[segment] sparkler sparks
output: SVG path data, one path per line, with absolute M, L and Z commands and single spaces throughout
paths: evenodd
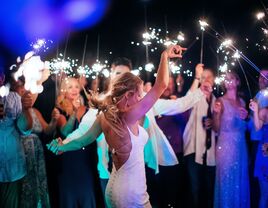
M 78 67 L 77 66 L 78 59 L 70 59 L 68 56 L 67 59 L 65 59 L 63 58 L 63 54 L 60 53 L 58 58 L 54 59 L 51 60 L 50 65 L 51 72 L 54 74 L 64 73 L 68 76 L 74 77 L 75 76 L 75 72 L 74 68 Z
M 42 50 L 44 51 L 42 52 L 45 52 L 51 47 L 48 45 L 53 44 L 53 41 L 44 39 L 37 39 L 35 43 L 31 43 L 31 45 L 30 45 L 33 49 L 35 53 L 37 53 Z
M 169 62 L 169 67 L 172 73 L 175 74 L 180 74 L 181 73 L 181 69 L 182 65 L 181 64 L 178 66 L 173 62 Z
M 7 84 L 8 85 L 1 86 L 0 89 L 0 97 L 2 97 L 2 98 L 8 95 L 9 93 L 10 86 Z
M 86 66 L 79 66 L 77 69 L 77 71 L 79 75 L 84 77 L 89 78 L 91 73 L 90 74 L 91 71 L 88 65 L 84 65 Z
M 177 37 L 177 39 L 181 42 L 183 42 L 185 39 L 184 33 L 183 33 L 180 31 Z
M 256 18 L 259 20 L 262 20 L 265 16 L 264 12 L 259 12 L 256 14 Z
M 155 68 L 153 64 L 151 63 L 149 63 L 145 65 L 145 71 L 149 72 L 153 72 L 151 71 Z
M 206 21 L 202 20 L 199 20 L 200 28 L 202 31 L 205 31 L 206 27 L 210 26 L 209 25 Z
M 40 84 L 38 84 L 38 81 L 40 81 L 42 77 L 43 70 L 49 67 L 49 64 L 46 62 L 41 61 L 40 56 L 34 56 L 30 53 L 27 53 L 23 62 L 19 67 L 18 71 L 14 73 L 14 77 L 17 81 L 20 76 L 24 76 L 25 80 L 25 86 L 24 84 L 25 89 L 30 91 L 33 93 L 41 93 L 43 90 L 43 86 Z

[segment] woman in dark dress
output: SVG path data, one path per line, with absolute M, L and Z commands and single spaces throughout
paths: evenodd
M 96 169 L 96 163 L 94 159 L 96 156 L 96 144 L 93 144 L 80 150 L 69 152 L 60 156 L 60 164 L 58 176 L 59 190 L 59 199 L 60 207 L 65 208 L 72 208 L 77 207 L 88 208 L 92 208 L 96 207 L 94 177 Z M 56 104 L 61 113 L 57 126 L 57 134 L 63 139 L 77 128 L 87 109 L 83 104 L 83 100 L 80 94 L 81 89 L 78 80 L 74 78 L 68 78 L 63 81 L 59 95 Z

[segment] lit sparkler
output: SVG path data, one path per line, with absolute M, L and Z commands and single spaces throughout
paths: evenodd
M 264 12 L 259 12 L 256 14 L 256 18 L 259 20 L 262 20 L 265 16 Z
M 34 50 L 36 54 L 37 53 L 41 50 L 43 49 L 43 52 L 46 52 L 49 48 L 49 44 L 51 44 L 54 42 L 51 40 L 41 39 L 37 39 L 35 43 L 31 43 L 31 47 L 33 48 L 33 52 Z
M 42 78 L 42 76 L 43 70 L 49 68 L 49 66 L 48 62 L 43 62 L 40 57 L 41 56 L 34 56 L 32 52 L 30 52 L 25 55 L 25 58 L 21 65 L 20 65 L 18 70 L 14 73 L 14 77 L 17 81 L 20 76 L 24 76 L 25 80 L 25 86 L 24 84 L 25 89 L 30 91 L 33 93 L 41 93 L 43 90 L 43 86 L 40 84 L 38 84 L 38 80 L 39 82 Z
M 180 74 L 181 73 L 181 69 L 182 65 L 180 64 L 181 65 L 177 65 L 173 62 L 169 62 L 169 67 L 172 73 L 175 74 Z
M 65 59 L 63 58 L 63 54 L 60 53 L 58 58 L 54 59 L 50 62 L 50 68 L 52 73 L 55 74 L 65 73 L 68 76 L 73 77 L 75 76 L 75 72 L 74 68 L 78 67 L 77 66 L 78 59 L 70 59 L 68 56 L 67 59 Z
M 149 63 L 145 65 L 145 71 L 149 72 L 153 72 L 151 71 L 155 68 L 153 64 L 151 63 Z
M 180 41 L 178 42 L 183 42 L 185 39 L 184 33 L 183 33 L 180 31 L 177 37 L 177 39 Z
M 8 95 L 9 93 L 10 86 L 7 84 L 8 85 L 4 85 L 0 87 L 0 97 L 2 98 Z
M 205 31 L 206 27 L 210 26 L 209 25 L 206 21 L 202 20 L 199 20 L 200 28 L 202 31 Z

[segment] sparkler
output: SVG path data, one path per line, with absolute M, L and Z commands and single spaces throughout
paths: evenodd
M 151 71 L 155 68 L 153 64 L 151 63 L 149 63 L 145 65 L 145 71 L 149 72 L 153 72 Z
M 2 98 L 8 95 L 9 94 L 9 90 L 10 88 L 9 84 L 5 85 L 4 85 L 0 87 L 0 98 Z
M 256 18 L 259 20 L 262 20 L 265 16 L 264 12 L 259 12 L 256 14 Z
M 207 22 L 203 20 L 199 20 L 200 27 L 201 31 L 201 42 L 200 57 L 200 63 L 203 63 L 203 53 L 204 37 L 204 32 L 206 28 L 207 27 L 209 26 Z
M 233 51 L 231 52 L 233 52 L 237 55 L 238 52 L 241 58 L 245 61 L 258 72 L 260 72 L 260 69 L 247 57 L 240 51 L 235 47 L 232 40 L 230 39 L 224 39 L 223 36 L 214 29 L 209 25 L 207 23 L 206 27 L 207 27 L 213 31 L 217 35 L 213 36 L 221 42 L 221 45 L 219 49 L 222 50 L 223 48 L 227 48 L 227 47 Z M 229 55 L 230 52 L 226 52 L 226 55 Z M 268 79 L 266 77 L 264 78 L 268 80 Z M 228 57 L 226 56 L 225 56 L 226 58 Z
M 180 30 L 179 33 L 177 37 L 177 38 L 179 42 L 183 42 L 185 39 L 185 37 L 184 32 L 183 34 Z
M 79 59 L 72 59 L 68 57 L 66 58 L 68 59 L 64 59 L 64 55 L 60 53 L 58 58 L 52 59 L 50 63 L 50 68 L 52 73 L 58 75 L 60 74 L 61 77 L 62 73 L 67 74 L 65 75 L 73 77 L 75 76 L 75 72 L 74 68 L 78 66 L 77 64 L 78 60 Z
M 77 72 L 80 76 L 80 77 L 84 76 L 83 77 L 89 78 L 91 74 L 91 71 L 88 65 L 84 65 L 86 66 L 80 66 L 77 68 Z
M 182 65 L 181 64 L 177 66 L 174 62 L 169 62 L 169 67 L 172 73 L 175 74 L 180 74 L 181 72 Z
M 39 38 L 41 39 L 37 39 L 36 42 L 30 44 L 30 45 L 33 49 L 34 53 L 37 53 L 41 51 L 42 49 L 44 53 L 45 52 L 50 48 L 49 44 L 53 44 L 53 41 L 51 40 L 47 40 L 43 38 L 44 39 Z
M 131 71 L 131 73 L 137 76 L 141 75 L 140 74 L 140 70 L 139 69 L 135 69 Z
M 24 84 L 25 89 L 31 91 L 31 93 L 41 93 L 43 90 L 43 86 L 40 84 L 38 84 L 38 81 L 40 81 L 42 77 L 43 70 L 49 67 L 49 66 L 48 62 L 45 62 L 41 61 L 40 56 L 34 56 L 34 52 L 30 52 L 26 54 L 24 60 L 20 66 L 19 67 L 18 72 L 17 70 L 14 74 L 14 79 L 17 80 L 20 76 L 24 76 L 25 78 L 25 86 Z

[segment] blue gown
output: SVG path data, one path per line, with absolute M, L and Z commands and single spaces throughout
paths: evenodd
M 245 122 L 239 118 L 239 113 L 238 108 L 233 106 L 227 99 L 221 98 L 224 107 L 224 111 L 222 115 L 218 141 L 216 147 L 216 172 L 215 189 L 215 193 L 214 208 L 249 208 L 250 206 L 249 184 L 248 167 L 248 160 L 246 143 L 245 134 Z

